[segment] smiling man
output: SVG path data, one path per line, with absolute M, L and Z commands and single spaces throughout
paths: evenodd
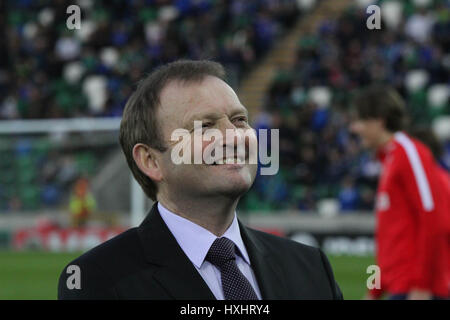
M 342 299 L 342 295 L 334 279 L 330 265 L 325 255 L 318 249 L 248 228 L 237 219 L 236 208 L 240 197 L 249 190 L 255 178 L 257 165 L 250 161 L 256 151 L 250 147 L 257 135 L 249 133 L 242 139 L 238 133 L 230 135 L 226 132 L 251 132 L 246 108 L 242 105 L 234 91 L 225 81 L 225 72 L 220 64 L 209 61 L 187 61 L 183 60 L 165 65 L 156 70 L 140 83 L 125 107 L 120 132 L 120 142 L 132 173 L 145 192 L 155 203 L 140 227 L 131 229 L 93 249 L 68 264 L 60 276 L 58 294 L 59 299 L 216 299 L 239 300 L 278 299 Z M 191 146 L 191 163 L 175 164 L 173 149 L 187 141 Z M 201 135 L 212 129 L 223 134 L 221 139 L 202 139 L 200 144 L 194 142 L 197 134 L 195 121 L 202 121 Z M 206 148 L 222 149 L 222 156 L 195 164 L 195 154 L 204 154 Z M 79 271 L 80 281 L 78 286 L 71 285 L 71 271 L 74 264 Z M 182 129 L 192 139 L 172 139 L 174 131 Z M 239 149 L 239 140 L 245 152 L 245 156 L 228 156 L 227 151 Z

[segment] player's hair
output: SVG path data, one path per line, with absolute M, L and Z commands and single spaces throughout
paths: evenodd
M 164 65 L 156 69 L 138 83 L 137 88 L 130 97 L 124 109 L 123 116 L 121 121 L 119 139 L 121 146 L 133 175 L 144 191 L 147 196 L 153 200 L 156 200 L 157 186 L 152 180 L 139 169 L 133 158 L 132 150 L 136 144 L 141 143 L 146 145 L 161 152 L 167 151 L 167 147 L 162 138 L 157 115 L 157 109 L 160 104 L 160 93 L 167 84 L 172 81 L 179 81 L 183 83 L 201 82 L 207 76 L 213 76 L 225 80 L 225 71 L 222 65 L 216 62 L 205 60 L 180 60 Z
M 389 131 L 394 132 L 405 129 L 407 122 L 405 102 L 398 92 L 391 87 L 380 85 L 373 85 L 361 90 L 354 98 L 352 104 L 358 118 L 363 119 L 383 119 L 385 128 Z

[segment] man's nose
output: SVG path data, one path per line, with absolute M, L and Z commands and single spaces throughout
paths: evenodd
M 237 144 L 241 142 L 242 136 L 241 138 L 242 135 L 236 127 L 230 120 L 226 120 L 226 121 L 221 129 L 224 138 L 223 141 L 223 145 L 226 146 L 237 146 Z

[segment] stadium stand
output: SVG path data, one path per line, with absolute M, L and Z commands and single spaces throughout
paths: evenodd
M 271 177 L 259 176 L 252 191 L 246 198 L 246 209 L 258 211 L 263 210 L 295 209 L 316 211 L 322 199 L 338 199 L 340 211 L 372 210 L 379 167 L 373 157 L 362 149 L 359 143 L 349 132 L 349 102 L 354 92 L 365 85 L 377 82 L 387 83 L 395 87 L 407 101 L 411 128 L 431 125 L 443 144 L 445 152 L 439 160 L 444 167 L 450 168 L 449 75 L 450 70 L 449 37 L 450 20 L 448 1 L 378 1 L 382 14 L 382 29 L 368 32 L 365 26 L 367 17 L 365 10 L 368 4 L 375 1 L 356 1 L 336 19 L 324 19 L 316 30 L 299 38 L 296 60 L 287 67 L 279 69 L 267 91 L 263 108 L 256 115 L 255 128 L 280 128 L 280 175 Z
M 320 2 L 303 0 L 231 1 L 103 1 L 81 0 L 83 29 L 70 31 L 65 26 L 67 1 L 58 1 L 55 6 L 49 6 L 50 1 L 19 0 L 6 2 L 0 21 L 6 26 L 8 37 L 1 37 L 2 46 L 0 64 L 0 119 L 32 119 L 78 117 L 118 117 L 137 80 L 159 64 L 181 58 L 211 58 L 223 63 L 227 69 L 231 85 L 237 89 L 246 77 L 277 44 L 282 37 L 300 28 L 308 31 L 298 35 L 294 62 L 278 70 L 264 96 L 264 103 L 251 109 L 254 129 L 280 128 L 280 170 L 277 176 L 258 176 L 253 188 L 241 202 L 241 209 L 258 212 L 290 209 L 313 212 L 334 198 L 342 212 L 372 209 L 379 166 L 348 131 L 349 116 L 348 109 L 352 93 L 364 85 L 378 81 L 392 84 L 407 99 L 413 126 L 430 124 L 445 146 L 441 161 L 444 166 L 450 167 L 449 101 L 449 34 L 450 22 L 448 2 L 440 0 L 377 1 L 383 12 L 383 29 L 367 32 L 365 8 L 370 1 L 358 0 L 335 18 L 329 15 L 321 15 L 319 26 L 313 27 L 295 23 L 302 20 L 302 10 L 309 10 Z M 10 211 L 60 205 L 66 201 L 70 185 L 81 174 L 90 176 L 109 155 L 114 143 L 104 143 L 106 149 L 91 150 L 68 145 L 62 155 L 57 155 L 48 140 L 18 137 L 14 140 L 1 138 L 2 156 L 0 162 L 0 209 Z M 58 140 L 59 149 L 69 140 Z M 90 137 L 80 136 L 81 141 L 88 141 Z
M 7 26 L 9 36 L 5 61 L 6 75 L 1 86 L 5 93 L 0 114 L 0 118 L 50 118 L 82 116 L 120 116 L 125 102 L 136 82 L 157 65 L 180 58 L 200 59 L 213 58 L 223 63 L 237 79 L 262 55 L 270 48 L 279 35 L 295 21 L 299 12 L 294 1 L 191 1 L 187 0 L 171 1 L 81 1 L 83 28 L 74 31 L 66 29 L 66 9 L 71 1 L 58 1 L 50 8 L 51 1 L 23 1 L 8 1 Z
M 291 0 L 275 1 L 238 0 L 228 1 L 153 0 L 141 1 L 106 1 L 80 0 L 82 26 L 81 30 L 68 30 L 66 26 L 66 9 L 72 1 L 36 1 L 22 0 L 5 2 L 1 15 L 7 36 L 1 38 L 2 43 L 0 73 L 0 120 L 17 119 L 46 119 L 76 117 L 119 117 L 137 81 L 158 65 L 181 58 L 198 59 L 214 59 L 221 62 L 227 69 L 230 83 L 236 88 L 241 78 L 273 45 L 276 41 L 296 20 L 300 13 L 297 3 Z M 108 153 L 102 148 L 96 150 L 70 146 L 71 136 L 55 143 L 28 136 L 2 137 L 2 148 L 7 155 L 1 157 L 0 208 L 7 211 L 29 210 L 66 203 L 70 184 L 81 174 L 88 176 L 97 170 L 97 164 L 102 162 Z

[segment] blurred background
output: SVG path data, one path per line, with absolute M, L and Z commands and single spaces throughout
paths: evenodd
M 160 65 L 180 58 L 217 60 L 226 67 L 229 82 L 249 111 L 254 129 L 280 129 L 280 169 L 277 175 L 257 177 L 254 186 L 240 201 L 239 216 L 250 226 L 322 248 L 328 254 L 345 298 L 360 299 L 366 289 L 367 267 L 373 263 L 374 201 L 380 167 L 373 155 L 362 148 L 357 138 L 349 132 L 349 102 L 357 89 L 375 82 L 388 83 L 397 89 L 407 102 L 411 131 L 434 137 L 433 149 L 442 167 L 450 169 L 450 49 L 450 1 L 446 0 L 179 0 L 175 1 L 153 0 L 71 0 L 7 0 L 0 3 L 0 299 L 55 299 L 58 276 L 65 265 L 81 253 L 131 227 L 139 224 L 150 205 L 132 177 L 118 143 L 118 130 L 123 109 L 138 80 Z M 381 29 L 368 30 L 366 9 L 371 3 L 381 7 Z M 67 27 L 67 7 L 78 4 L 81 14 L 81 28 L 72 30 Z

